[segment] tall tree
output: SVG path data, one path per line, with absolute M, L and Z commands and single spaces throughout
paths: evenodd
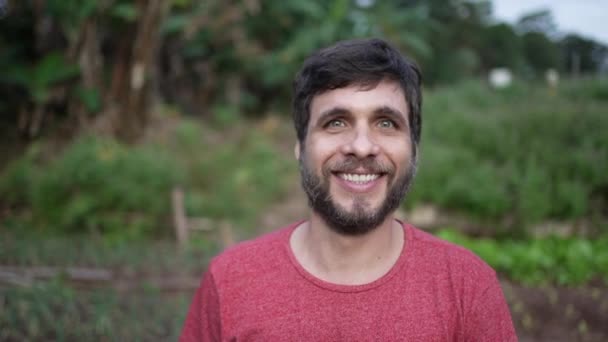
M 524 64 L 523 51 L 521 38 L 510 25 L 503 23 L 489 26 L 481 32 L 483 37 L 479 49 L 484 69 L 487 70 L 498 67 L 507 67 L 517 71 L 521 70 Z
M 593 73 L 597 72 L 608 63 L 608 46 L 587 38 L 575 34 L 571 34 L 564 37 L 559 44 L 561 48 L 563 61 L 563 67 L 568 71 L 574 73 Z
M 517 22 L 516 27 L 521 33 L 536 32 L 543 33 L 550 37 L 554 37 L 557 32 L 557 26 L 554 20 L 552 13 L 547 9 L 542 9 L 544 10 L 535 11 L 523 15 Z
M 159 50 L 161 42 L 161 26 L 167 13 L 169 2 L 162 0 L 137 0 L 135 4 L 136 19 L 127 25 L 126 32 L 118 38 L 118 48 L 115 57 L 110 88 L 105 98 L 109 105 L 105 110 L 105 115 L 111 120 L 111 131 L 127 141 L 132 141 L 140 137 L 148 121 L 151 103 L 156 90 L 158 79 L 156 78 Z
M 557 69 L 559 66 L 559 62 L 560 52 L 557 44 L 548 38 L 544 33 L 536 31 L 525 32 L 522 38 L 524 53 L 527 63 L 537 75 L 541 75 L 548 69 Z

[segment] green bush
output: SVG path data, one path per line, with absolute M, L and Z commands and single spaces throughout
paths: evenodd
M 267 138 L 252 132 L 247 132 L 234 141 L 219 144 L 207 143 L 215 147 L 204 152 L 194 146 L 179 148 L 179 159 L 186 176 L 186 204 L 188 214 L 192 216 L 200 216 L 218 220 L 227 220 L 240 226 L 249 226 L 272 201 L 276 200 L 284 188 L 289 163 L 278 154 Z
M 419 172 L 408 205 L 412 206 L 419 202 L 430 202 L 483 219 L 499 219 L 512 214 L 518 223 L 529 224 L 548 219 L 577 219 L 601 214 L 601 209 L 591 204 L 605 202 L 608 196 L 604 189 L 608 186 L 608 135 L 604 133 L 608 125 L 608 117 L 605 113 L 605 105 L 596 95 L 603 90 L 601 81 L 586 80 L 574 81 L 565 80 L 556 92 L 539 85 L 516 83 L 505 90 L 493 90 L 478 81 L 468 81 L 452 87 L 438 88 L 427 93 L 425 100 L 423 139 L 421 147 Z
M 210 130 L 193 121 L 183 119 L 166 136 L 157 137 L 163 144 L 150 141 L 140 146 L 127 146 L 106 138 L 83 138 L 73 142 L 60 155 L 49 157 L 49 151 L 42 152 L 35 143 L 24 157 L 13 162 L 0 177 L 0 195 L 17 214 L 4 220 L 11 226 L 52 233 L 98 233 L 110 240 L 128 240 L 170 232 L 171 194 L 173 187 L 180 186 L 186 195 L 186 211 L 189 216 L 228 221 L 240 227 L 252 225 L 266 206 L 276 199 L 284 187 L 289 163 L 276 153 L 268 138 L 254 132 L 244 124 L 234 124 L 230 130 Z
M 239 226 L 251 226 L 263 210 L 282 194 L 288 174 L 293 173 L 289 168 L 293 163 L 282 158 L 269 138 L 257 132 L 252 122 L 242 119 L 240 123 L 232 123 L 230 132 L 224 136 L 191 120 L 182 120 L 175 129 L 175 140 L 168 148 L 174 152 L 177 167 L 183 172 L 186 211 L 189 216 L 209 218 L 215 220 L 225 220 Z
M 58 156 L 47 162 L 37 161 L 35 150 L 10 166 L 0 180 L 0 194 L 8 199 L 13 205 L 25 207 L 29 213 L 30 223 L 40 231 L 70 233 L 97 232 L 109 238 L 129 239 L 141 237 L 151 233 L 159 233 L 163 229 L 170 209 L 169 201 L 171 188 L 178 178 L 178 173 L 170 159 L 160 149 L 152 147 L 129 148 L 113 140 L 101 138 L 83 138 L 76 141 Z
M 584 100 L 591 98 L 597 101 L 608 101 L 608 81 L 604 78 L 588 78 L 572 81 L 559 86 L 562 93 L 566 93 L 569 97 Z

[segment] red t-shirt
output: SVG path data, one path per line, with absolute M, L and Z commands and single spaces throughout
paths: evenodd
M 319 279 L 308 272 L 297 262 L 289 244 L 290 235 L 299 222 L 259 238 L 234 246 L 212 260 L 192 303 L 179 341 L 494 341 L 517 341 L 509 311 L 495 273 L 488 265 L 468 250 L 439 239 L 404 223 L 405 246 L 397 262 L 387 274 L 368 284 L 352 286 L 332 284 Z

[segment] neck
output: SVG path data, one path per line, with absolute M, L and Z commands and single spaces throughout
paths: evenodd
M 350 236 L 337 233 L 327 226 L 321 218 L 313 213 L 311 219 L 298 227 L 291 238 L 291 246 L 297 259 L 307 271 L 319 278 L 326 281 L 338 284 L 353 285 L 369 283 L 381 277 L 389 271 L 398 259 L 404 244 L 403 230 L 400 224 L 391 215 L 379 226 L 364 235 Z

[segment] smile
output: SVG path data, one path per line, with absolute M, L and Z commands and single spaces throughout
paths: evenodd
M 380 174 L 358 174 L 344 173 L 340 173 L 338 176 L 342 179 L 346 181 L 362 184 L 374 181 L 375 180 L 380 177 Z
M 366 193 L 372 191 L 378 187 L 380 183 L 381 179 L 384 179 L 384 174 L 380 173 L 344 173 L 340 172 L 333 175 L 343 189 L 349 192 L 360 193 Z

